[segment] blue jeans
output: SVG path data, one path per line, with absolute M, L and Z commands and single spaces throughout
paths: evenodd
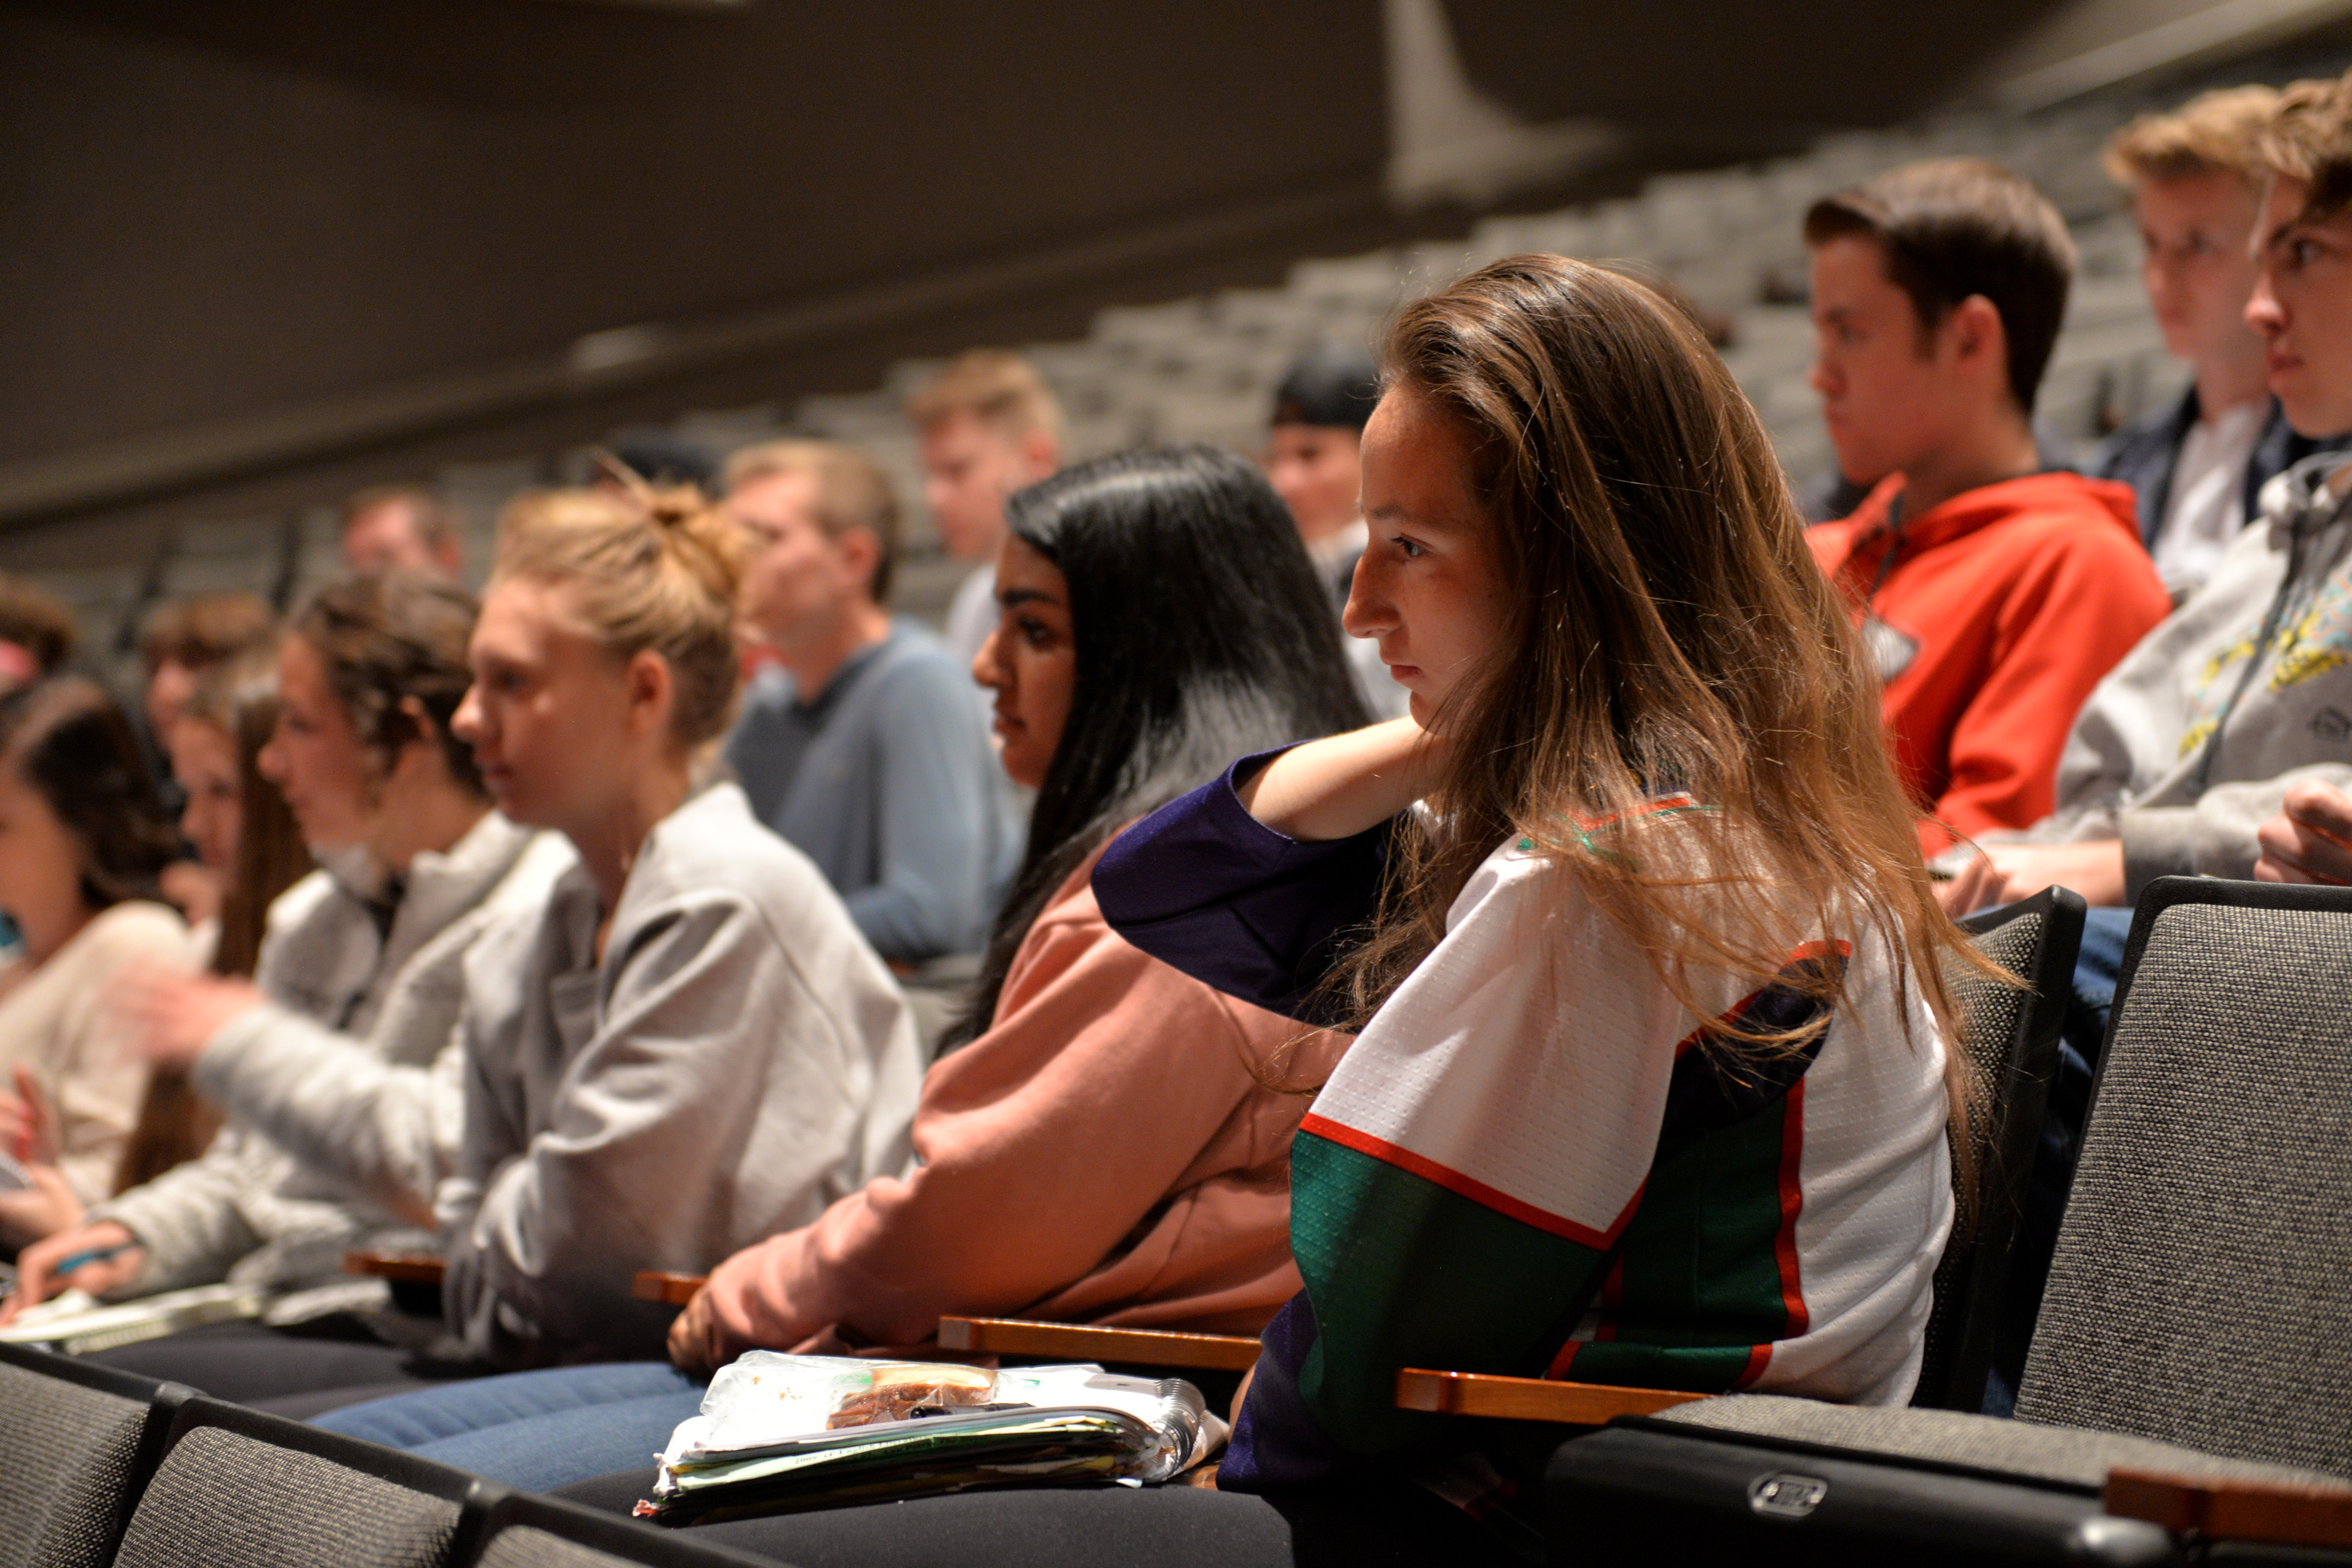
M 345 1407 L 317 1417 L 313 1425 L 418 1455 L 527 1489 L 544 1490 L 619 1470 L 646 1468 L 682 1421 L 698 1413 L 704 1387 L 661 1363 L 584 1365 L 477 1379 Z
M 1989 1415 L 2011 1415 L 2060 1228 L 2086 1121 L 2093 1082 L 2107 1027 L 2133 914 L 2131 908 L 2089 908 L 2062 1032 L 2058 1063 L 2050 1089 L 2043 1128 L 2020 1217 L 1984 1408 Z

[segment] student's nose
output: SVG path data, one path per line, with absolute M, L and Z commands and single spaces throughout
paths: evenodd
M 1002 627 L 989 631 L 970 666 L 970 673 L 976 684 L 984 689 L 996 689 L 1002 685 L 998 654 Z
M 470 684 L 451 719 L 451 730 L 457 739 L 470 746 L 476 743 L 480 727 L 480 711 L 477 698 L 478 686 Z
M 1362 638 L 1376 637 L 1398 626 L 1398 618 L 1381 584 L 1380 569 L 1368 551 L 1358 562 L 1351 579 L 1349 594 L 1341 614 L 1342 628 L 1349 636 Z
M 2266 337 L 2273 336 L 2284 330 L 2286 323 L 2285 312 L 2275 296 L 2270 268 L 2266 264 L 2258 269 L 2254 285 L 2243 312 L 2243 318 L 2249 327 Z

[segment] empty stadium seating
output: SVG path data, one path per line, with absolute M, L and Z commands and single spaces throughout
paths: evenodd
M 2071 305 L 2037 412 L 2079 449 L 2180 387 L 2185 371 L 2167 356 L 2140 289 L 2137 234 L 2121 194 L 2100 171 L 2097 152 L 2130 116 L 2222 81 L 2339 73 L 2348 62 L 2326 51 L 2241 62 L 2203 79 L 2106 92 L 2031 116 L 1951 113 L 1891 131 L 1833 134 L 1802 155 L 1761 164 L 1655 177 L 1636 195 L 1550 213 L 1491 216 L 1458 240 L 1297 262 L 1283 285 L 1101 310 L 1083 341 L 1024 345 L 1069 413 L 1069 456 L 1081 459 L 1143 442 L 1206 441 L 1252 450 L 1261 443 L 1273 385 L 1290 357 L 1317 340 L 1366 337 L 1397 303 L 1487 259 L 1529 248 L 1638 262 L 1673 279 L 1699 307 L 1730 323 L 1726 359 L 1762 416 L 1790 474 L 1800 485 L 1826 470 L 1830 457 L 1815 396 L 1805 384 L 1812 340 L 1802 292 L 1801 214 L 1816 195 L 1916 158 L 1964 154 L 1994 158 L 2032 179 L 2066 215 L 2081 255 Z M 136 620 L 158 599 L 243 586 L 290 604 L 337 567 L 331 508 L 315 507 L 295 515 L 228 519 L 182 528 L 152 557 L 62 572 L 20 565 L 65 556 L 36 526 L 0 539 L 0 570 L 23 570 L 81 613 L 92 651 L 127 665 Z M 964 568 L 941 555 L 920 505 L 914 441 L 898 411 L 903 395 L 939 362 L 907 361 L 873 390 L 677 415 L 671 427 L 720 450 L 785 433 L 845 439 L 875 454 L 908 503 L 910 547 L 896 598 L 908 612 L 938 617 Z M 486 569 L 497 510 L 519 487 L 587 475 L 586 448 L 446 467 L 433 477 L 467 520 L 470 570 Z

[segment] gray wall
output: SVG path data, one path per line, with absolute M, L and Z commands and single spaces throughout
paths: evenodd
M 735 9 L 675 10 L 522 0 L 0 0 L 0 523 L 77 516 L 124 548 L 170 520 L 314 504 L 353 484 L 588 440 L 617 422 L 872 384 L 893 358 L 1078 332 L 1098 305 L 1277 279 L 1289 260 L 1465 228 L 1463 211 L 1391 212 L 1379 194 L 1386 142 L 1381 7 L 1368 0 L 940 4 L 939 0 L 761 0 Z M 1627 159 L 1519 198 L 1528 207 L 1632 190 L 1642 174 L 1794 149 L 1824 126 L 1883 122 L 1917 110 L 2052 0 L 1965 0 L 1924 28 L 1915 7 L 1852 1 L 1448 0 L 1472 77 L 1529 119 L 1602 112 L 1638 129 Z M 203 478 L 153 480 L 74 503 L 7 502 L 13 482 L 40 469 L 69 495 L 85 476 L 130 471 L 122 444 L 240 434 L 247 453 L 269 447 L 279 421 L 393 388 L 440 393 L 524 365 L 555 366 L 578 337 L 647 321 L 716 323 L 825 305 L 824 323 L 660 372 L 414 418 L 394 435 L 310 436 L 299 460 L 222 457 Z

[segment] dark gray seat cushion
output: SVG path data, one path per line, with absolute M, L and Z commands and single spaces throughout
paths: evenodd
M 0 1454 L 5 1454 L 5 1483 L 0 1483 L 0 1568 L 103 1568 L 114 1537 L 148 1407 L 143 1403 L 0 1363 Z
M 461 1512 L 457 1505 L 290 1448 L 281 1447 L 221 1427 L 199 1426 L 176 1441 L 142 1497 L 123 1540 L 116 1568 L 446 1568 Z
M 515 1525 L 499 1532 L 482 1552 L 477 1568 L 620 1568 L 630 1561 L 533 1527 Z

